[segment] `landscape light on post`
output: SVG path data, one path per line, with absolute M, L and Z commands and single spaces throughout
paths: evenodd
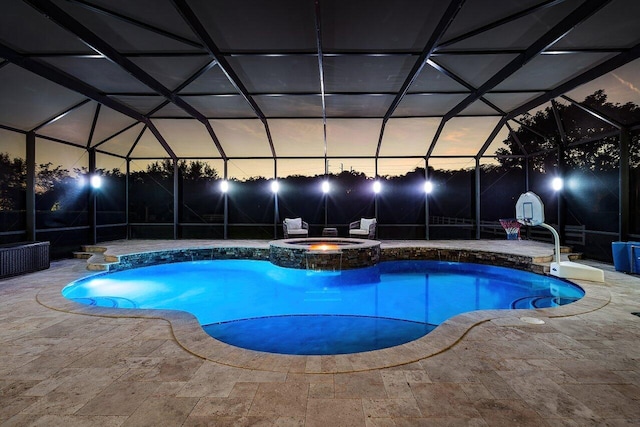
M 380 181 L 375 181 L 373 184 L 373 192 L 377 194 L 381 192 L 381 185 Z
M 564 182 L 562 178 L 558 177 L 556 177 L 552 179 L 551 185 L 554 191 L 560 191 L 562 190 L 564 186 Z
M 426 194 L 430 194 L 433 190 L 433 185 L 431 181 L 426 181 L 424 184 L 424 191 Z
M 328 181 L 326 181 L 326 180 L 322 182 L 322 192 L 325 194 L 329 193 L 330 189 L 330 185 Z
M 220 183 L 220 189 L 222 193 L 227 193 L 229 189 L 229 182 L 226 180 L 222 180 Z
M 278 181 L 275 180 L 271 182 L 271 191 L 275 194 L 277 194 L 279 190 L 279 185 Z
M 98 189 L 100 188 L 102 184 L 102 180 L 101 176 L 97 175 L 92 175 L 90 179 L 90 184 L 93 189 Z

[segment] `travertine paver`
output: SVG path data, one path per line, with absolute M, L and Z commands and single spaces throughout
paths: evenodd
M 234 354 L 258 366 L 254 369 L 235 367 L 203 359 L 186 350 L 176 339 L 176 329 L 183 331 L 183 319 L 101 317 L 55 310 L 37 302 L 52 302 L 50 295 L 57 294 L 66 283 L 88 274 L 84 260 L 54 261 L 50 270 L 0 281 L 0 426 L 202 426 L 206 425 L 323 426 L 370 426 L 463 425 L 530 426 L 640 425 L 640 318 L 629 313 L 640 310 L 640 278 L 612 271 L 611 266 L 591 263 L 605 269 L 606 285 L 588 285 L 595 294 L 594 309 L 577 313 L 547 310 L 536 313 L 547 323 L 537 326 L 521 322 L 517 316 L 497 317 L 474 325 L 461 340 L 443 352 L 405 364 L 382 369 L 366 369 L 371 360 L 355 357 L 319 358 L 307 359 L 289 356 L 268 356 L 251 359 L 242 351 Z M 176 242 L 133 242 L 129 245 L 156 250 L 174 246 Z M 504 241 L 477 241 L 476 248 L 506 250 Z M 530 247 L 532 254 L 549 255 L 549 245 Z M 127 253 L 127 242 L 117 242 L 117 250 Z M 427 347 L 414 346 L 405 351 L 418 353 Z M 337 373 L 308 373 L 344 370 L 351 368 L 355 372 Z M 379 362 L 392 353 L 382 352 L 374 359 Z M 384 242 L 399 245 L 413 242 Z M 524 244 L 513 248 L 524 251 Z

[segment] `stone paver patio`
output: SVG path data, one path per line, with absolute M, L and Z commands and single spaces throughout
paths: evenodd
M 278 356 L 236 349 L 207 338 L 190 315 L 174 312 L 132 310 L 123 318 L 121 311 L 84 306 L 65 300 L 59 293 L 65 284 L 89 274 L 84 260 L 55 261 L 49 270 L 0 281 L 0 425 L 5 426 L 245 426 L 431 426 L 484 425 L 529 426 L 640 425 L 640 318 L 630 313 L 640 311 L 640 278 L 615 272 L 610 264 L 587 263 L 605 269 L 606 284 L 579 282 L 588 293 L 582 301 L 558 308 L 525 312 L 546 322 L 539 326 L 520 321 L 523 311 L 481 312 L 457 317 L 399 352 L 386 350 L 349 356 Z M 383 245 L 434 245 L 498 251 L 550 258 L 552 246 L 530 242 L 483 241 L 420 242 L 385 241 Z M 132 241 L 109 244 L 109 253 L 121 254 L 191 245 L 194 241 Z M 227 241 L 214 244 L 235 245 L 241 244 L 264 245 L 268 242 Z

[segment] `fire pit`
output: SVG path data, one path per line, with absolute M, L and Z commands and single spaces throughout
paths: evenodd
M 340 250 L 340 246 L 336 244 L 330 243 L 316 243 L 318 244 L 313 244 L 309 245 L 308 250 L 311 251 L 336 251 Z

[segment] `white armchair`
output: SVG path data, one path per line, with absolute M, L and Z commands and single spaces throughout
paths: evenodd
M 289 238 L 302 237 L 308 237 L 308 223 L 304 221 L 300 218 L 285 218 L 283 222 L 283 230 L 285 239 Z
M 374 239 L 375 235 L 376 227 L 376 218 L 361 218 L 361 220 L 355 221 L 350 223 L 349 228 L 349 233 L 350 237 L 363 238 Z

